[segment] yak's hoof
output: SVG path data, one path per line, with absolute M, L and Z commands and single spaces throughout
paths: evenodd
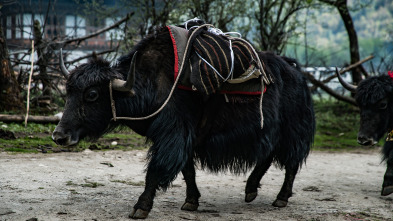
M 186 202 L 185 202 L 181 208 L 181 210 L 191 211 L 195 211 L 197 210 L 199 205 L 198 204 L 194 204 Z
M 277 199 L 272 203 L 274 204 L 271 204 L 275 207 L 281 207 L 279 208 L 283 207 L 286 207 L 288 202 L 283 200 Z
M 389 186 L 387 186 L 382 188 L 381 194 L 382 196 L 386 196 L 392 193 L 393 193 L 393 185 Z
M 149 213 L 149 211 L 145 211 L 141 209 L 136 209 L 134 207 L 130 215 L 129 214 L 129 218 L 136 219 L 143 219 L 147 218 L 147 217 Z
M 247 202 L 248 203 L 253 201 L 257 196 L 257 192 L 252 192 L 254 193 L 250 193 L 246 194 L 245 198 L 245 202 Z

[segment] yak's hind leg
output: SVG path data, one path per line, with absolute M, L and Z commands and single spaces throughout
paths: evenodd
M 194 162 L 192 158 L 190 158 L 185 166 L 182 171 L 186 184 L 186 197 L 185 202 L 181 208 L 182 210 L 193 211 L 197 210 L 197 209 L 199 205 L 199 199 L 201 195 L 197 187 L 195 177 L 196 175 L 194 166 Z
M 388 162 L 387 167 L 387 169 L 385 173 L 382 188 L 381 195 L 384 196 L 391 195 L 389 194 L 393 193 L 393 163 L 389 164 Z
M 269 156 L 269 158 L 265 161 L 256 165 L 254 169 L 251 173 L 247 181 L 245 192 L 245 202 L 249 202 L 253 201 L 256 197 L 258 192 L 257 188 L 260 186 L 260 181 L 264 175 L 271 165 L 272 164 L 273 156 Z
M 280 191 L 272 205 L 276 207 L 286 207 L 288 202 L 289 197 L 293 196 L 292 195 L 292 191 L 294 180 L 299 168 L 299 164 L 296 164 L 298 165 L 292 167 L 288 166 L 285 166 L 285 177 L 284 182 Z

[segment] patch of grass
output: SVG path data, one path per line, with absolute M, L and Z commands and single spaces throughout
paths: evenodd
M 105 185 L 97 182 L 94 182 L 86 180 L 85 179 L 85 184 L 80 184 L 80 186 L 85 187 L 96 188 L 100 186 L 104 186 Z
M 314 149 L 321 150 L 341 150 L 353 148 L 365 148 L 357 143 L 357 136 L 360 120 L 359 109 L 355 106 L 343 102 L 323 100 L 325 101 L 315 100 L 314 105 L 316 120 L 316 132 L 314 140 Z M 378 145 L 382 145 L 381 141 Z
M 86 179 L 84 184 L 79 184 L 75 183 L 72 181 L 68 181 L 66 182 L 66 186 L 75 186 L 73 187 L 78 186 L 85 187 L 96 188 L 100 186 L 104 186 L 105 185 L 97 182 L 94 182 L 87 180 Z M 75 191 L 72 189 L 70 189 L 70 191 Z
M 79 152 L 88 149 L 95 151 L 116 150 L 125 150 L 144 149 L 148 148 L 151 144 L 146 142 L 145 138 L 137 134 L 128 128 L 120 128 L 112 132 L 105 135 L 96 142 L 81 141 L 78 145 L 70 147 L 61 147 L 56 145 L 51 138 L 51 134 L 56 125 L 54 124 L 43 124 L 29 123 L 25 129 L 24 123 L 6 123 L 0 122 L 0 128 L 13 132 L 18 139 L 10 140 L 0 139 L 0 151 L 6 151 L 16 153 L 47 153 L 63 151 L 72 152 Z M 338 151 L 343 150 L 365 148 L 357 143 L 357 134 L 359 127 L 360 116 L 358 108 L 343 102 L 324 100 L 314 100 L 314 105 L 316 117 L 316 132 L 313 149 L 316 150 L 325 150 Z M 378 145 L 383 145 L 382 139 Z M 117 145 L 112 145 L 114 141 Z
M 12 147 L 7 148 L 3 149 L 8 152 L 19 153 L 38 153 L 38 151 L 37 150 L 29 149 L 18 148 Z
M 71 194 L 79 194 L 75 189 L 71 189 L 69 190 Z
M 26 128 L 24 125 L 24 123 L 5 123 L 0 121 L 0 126 L 1 124 L 2 128 L 13 132 L 15 133 L 19 133 L 19 132 L 23 133 L 32 134 L 32 135 L 36 133 L 46 133 L 51 134 L 54 129 L 55 129 L 56 125 L 54 124 L 48 124 L 28 123 Z
M 78 184 L 76 184 L 72 181 L 67 181 L 66 184 L 68 186 L 78 186 Z
M 130 129 L 126 128 L 121 128 L 105 135 L 96 142 L 81 141 L 78 145 L 69 147 L 62 147 L 55 144 L 52 139 L 51 135 L 56 126 L 55 124 L 45 124 L 29 123 L 26 128 L 25 128 L 23 123 L 8 123 L 0 122 L 0 128 L 7 131 L 14 133 L 16 139 L 0 139 L 0 151 L 4 151 L 16 153 L 36 153 L 43 152 L 41 153 L 64 152 L 79 152 L 86 149 L 97 150 L 121 150 L 144 149 L 150 146 L 145 142 L 145 138 L 137 134 Z M 117 142 L 117 145 L 112 145 L 113 140 Z
M 133 186 L 144 186 L 145 184 L 145 182 L 143 181 L 136 182 L 132 181 L 118 180 L 111 180 L 111 182 L 120 183 Z

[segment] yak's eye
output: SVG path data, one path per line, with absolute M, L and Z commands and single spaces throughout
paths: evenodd
M 379 109 L 386 109 L 388 104 L 387 100 L 385 99 L 381 100 L 379 103 L 378 101 L 378 105 L 377 103 Z
M 85 93 L 84 97 L 86 101 L 91 102 L 92 102 L 98 99 L 99 95 L 98 90 L 93 88 L 88 90 Z

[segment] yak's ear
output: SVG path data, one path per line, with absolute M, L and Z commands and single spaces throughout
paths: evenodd
M 98 57 L 95 51 L 93 51 L 92 54 L 92 60 L 97 61 L 98 59 Z

